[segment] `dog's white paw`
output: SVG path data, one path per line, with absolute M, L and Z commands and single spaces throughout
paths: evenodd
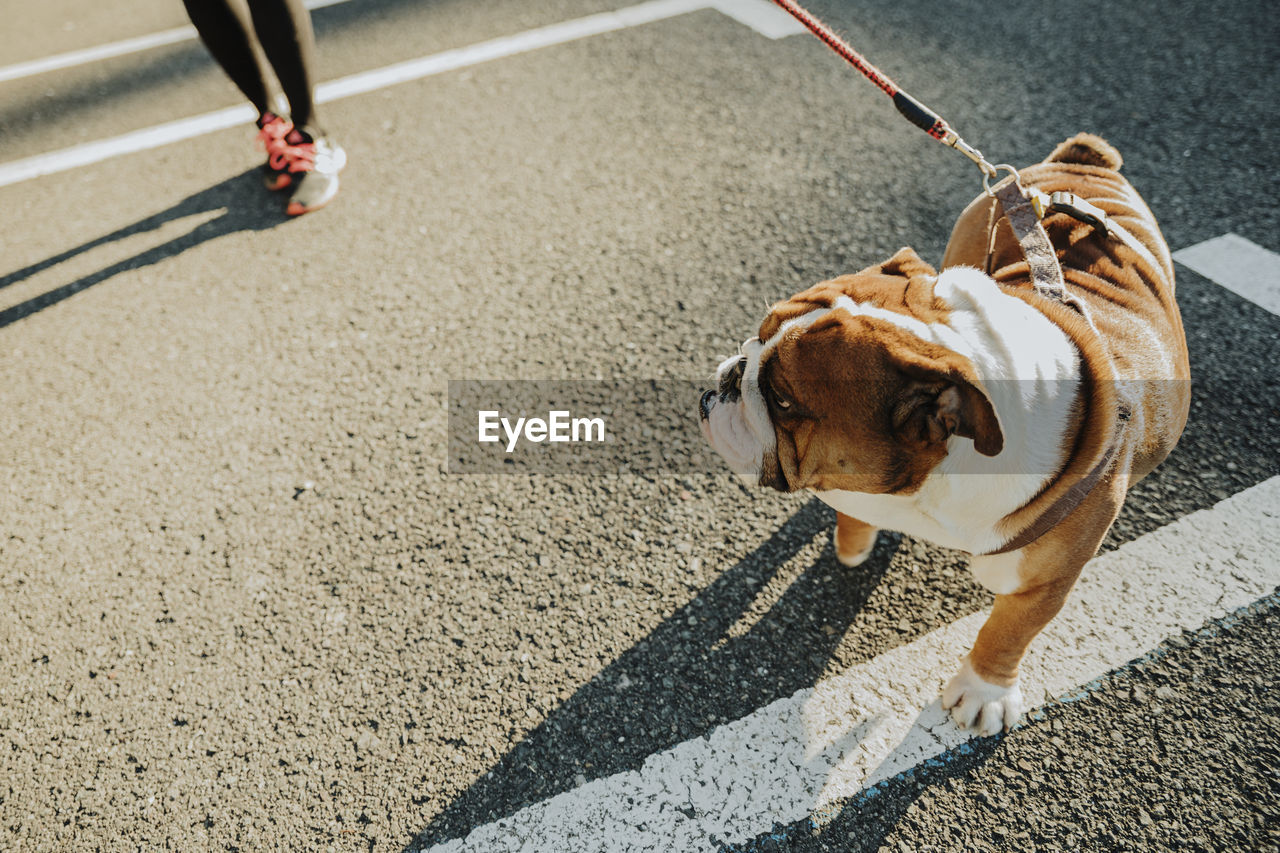
M 978 735 L 987 736 L 1012 728 L 1022 714 L 1023 700 L 1019 684 L 1015 682 L 1012 686 L 1007 687 L 988 682 L 975 673 L 966 655 L 960 669 L 944 688 L 942 695 L 942 708 L 950 710 L 953 719 L 960 728 L 973 728 Z
M 842 565 L 848 567 L 856 567 L 865 562 L 874 552 L 876 537 L 872 536 L 869 544 L 863 549 L 846 553 L 840 549 L 837 532 L 833 531 L 832 539 L 835 550 L 836 559 Z

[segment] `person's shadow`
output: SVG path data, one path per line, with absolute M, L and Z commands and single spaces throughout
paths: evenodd
M 818 536 L 829 537 L 835 515 L 815 498 L 804 505 L 776 532 L 578 690 L 418 833 L 405 850 L 416 850 L 465 835 L 471 829 L 594 779 L 639 767 L 649 754 L 698 736 L 741 714 L 742 708 L 756 708 L 810 686 L 819 679 L 848 628 L 880 582 L 901 539 L 896 535 L 882 535 L 872 556 L 861 566 L 848 570 L 836 562 L 830 542 L 755 622 L 749 621 L 754 603 L 786 563 Z
M 97 248 L 146 232 L 158 229 L 167 223 L 188 217 L 220 210 L 221 214 L 170 240 L 66 283 L 0 311 L 0 329 L 126 271 L 145 267 L 176 256 L 190 248 L 212 239 L 239 231 L 258 231 L 276 227 L 289 219 L 271 204 L 261 183 L 259 168 L 255 167 L 194 194 L 162 211 L 105 235 L 81 244 L 38 262 L 0 276 L 0 290 L 19 283 L 55 266 Z

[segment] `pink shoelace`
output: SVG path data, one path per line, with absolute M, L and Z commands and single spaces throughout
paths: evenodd
M 257 136 L 257 141 L 260 146 L 269 153 L 276 148 L 283 139 L 292 129 L 292 125 L 287 119 L 270 112 L 266 112 L 259 121 L 259 132 Z
M 289 121 L 277 115 L 269 113 L 259 129 L 258 142 L 267 151 L 269 168 L 277 171 L 304 172 L 311 171 L 314 167 L 316 154 L 315 143 L 307 140 L 298 132 L 295 143 L 288 138 L 295 133 L 295 128 Z

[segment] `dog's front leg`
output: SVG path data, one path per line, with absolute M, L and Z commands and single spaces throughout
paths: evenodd
M 1001 555 L 973 557 L 971 569 L 977 580 L 996 593 L 992 611 L 957 673 L 943 689 L 942 704 L 960 727 L 973 727 L 980 735 L 991 735 L 1014 726 L 1024 709 L 1019 682 L 1019 665 L 1034 637 L 1056 616 L 1085 564 L 1094 556 L 1123 501 L 1127 480 L 1116 476 L 1088 497 L 1070 516 L 1044 536 L 1020 550 Z
M 973 727 L 979 735 L 991 735 L 1013 726 L 1021 716 L 1023 705 L 1018 673 L 1019 665 L 1031 641 L 1059 611 L 1078 573 L 1078 569 L 1068 577 L 1060 577 L 1038 586 L 1012 593 L 997 595 L 990 615 L 980 631 L 972 649 L 963 660 L 959 671 L 945 687 L 942 696 L 942 705 L 962 728 Z
M 833 539 L 837 560 L 843 565 L 850 567 L 858 566 L 870 556 L 875 546 L 878 528 L 837 511 L 837 524 L 833 535 Z

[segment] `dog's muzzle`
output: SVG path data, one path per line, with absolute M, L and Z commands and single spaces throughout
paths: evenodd
M 715 391 L 707 390 L 701 396 L 699 405 L 700 417 L 705 422 L 709 417 L 712 406 L 717 395 Z
M 737 402 L 742 395 L 742 375 L 746 370 L 746 356 L 737 356 L 736 359 L 726 360 L 718 371 L 716 379 L 716 391 L 704 391 L 698 403 L 699 413 L 705 421 L 712 412 L 712 407 L 718 402 Z
M 747 356 L 740 356 L 721 372 L 718 378 L 718 391 L 721 398 L 727 401 L 737 400 L 741 393 L 741 384 L 747 363 Z
M 759 481 L 765 459 L 775 443 L 773 428 L 755 382 L 753 360 L 759 353 L 758 339 L 752 339 L 743 345 L 743 354 L 728 357 L 717 367 L 715 389 L 702 392 L 699 403 L 700 422 L 704 436 L 712 447 L 728 464 L 733 471 L 754 485 Z
M 704 421 L 708 418 L 712 409 L 716 402 L 735 402 L 741 397 L 741 384 L 747 362 L 746 356 L 741 356 L 723 363 L 718 372 L 716 390 L 706 390 L 701 396 L 699 406 L 700 416 Z

